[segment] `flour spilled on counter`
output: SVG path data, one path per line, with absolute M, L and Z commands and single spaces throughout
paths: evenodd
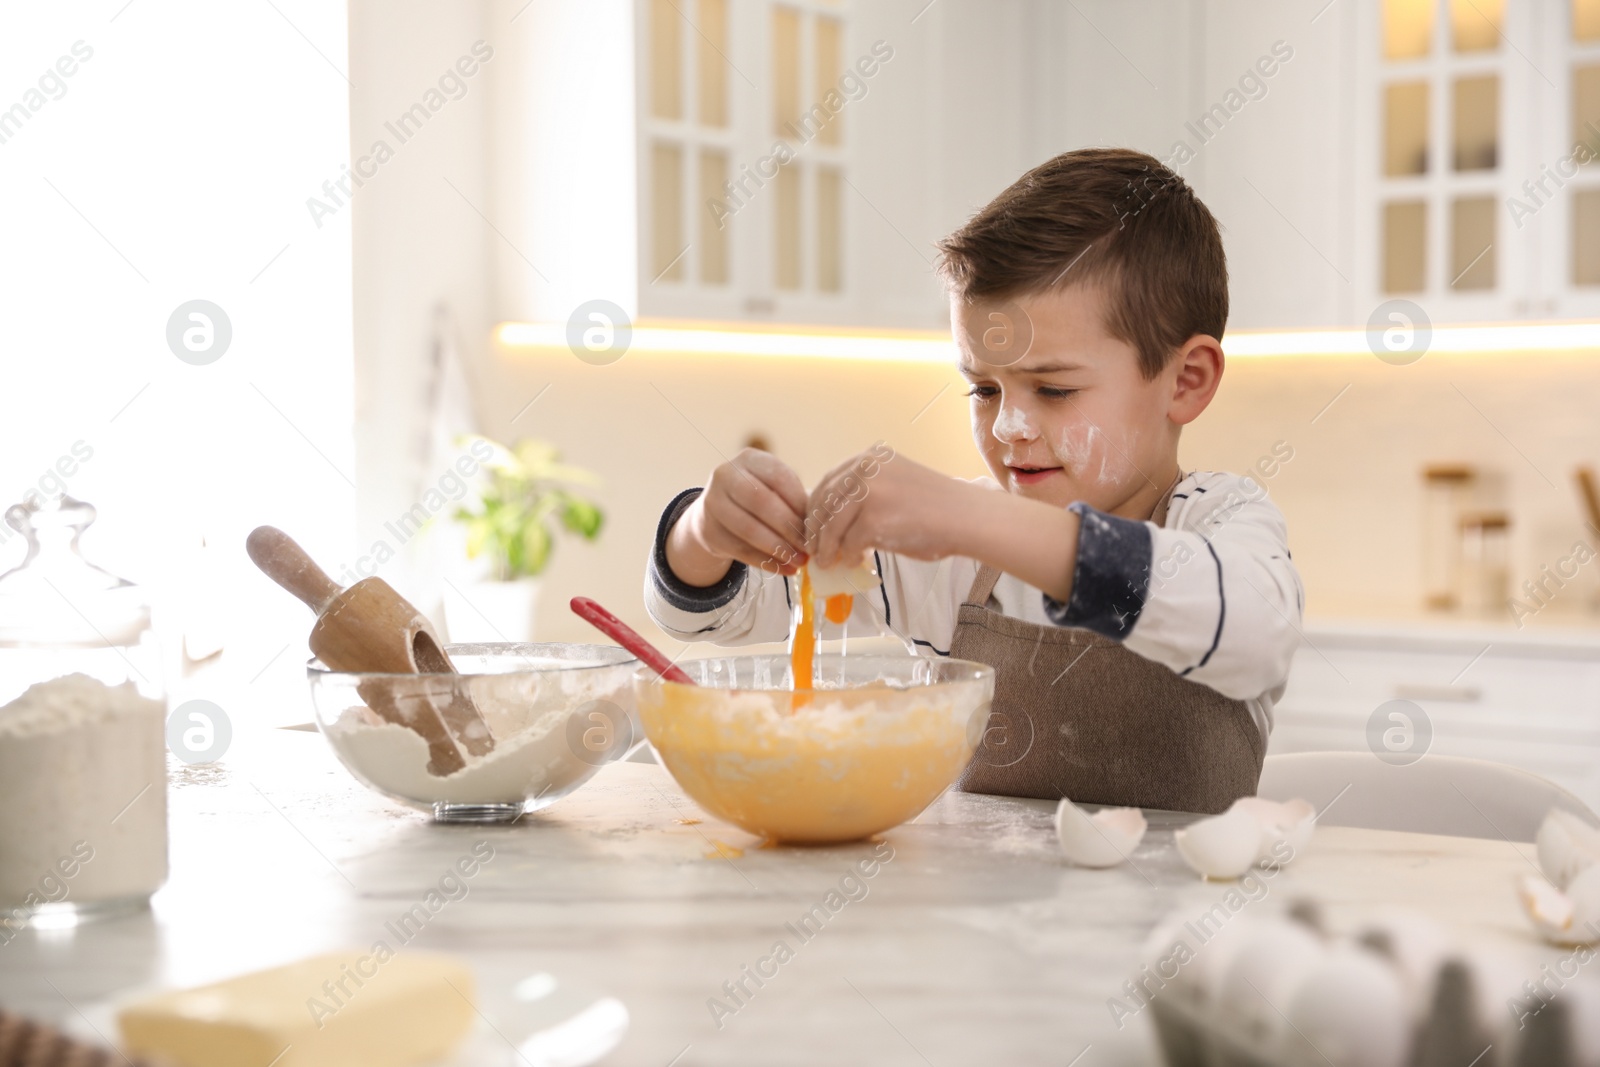
M 430 753 L 425 738 L 404 725 L 372 721 L 363 708 L 352 708 L 325 733 L 352 771 L 379 790 L 414 802 L 470 804 L 513 803 L 549 794 L 557 796 L 592 775 L 605 760 L 575 750 L 567 724 L 595 702 L 621 699 L 613 686 L 598 686 L 574 676 L 585 672 L 557 672 L 554 678 L 514 674 L 477 676 L 471 679 L 471 697 L 497 740 L 494 748 L 482 758 L 469 757 L 464 768 L 442 777 L 428 772 Z

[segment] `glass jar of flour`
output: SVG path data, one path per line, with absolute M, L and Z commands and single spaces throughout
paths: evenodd
M 5 511 L 5 538 L 23 537 L 27 554 L 20 565 L 0 576 L 0 945 L 27 925 L 71 925 L 85 918 L 143 908 L 167 875 L 165 709 L 160 659 L 148 604 L 137 587 L 89 563 L 79 552 L 79 538 L 97 515 L 93 506 L 66 496 L 47 502 L 35 496 Z

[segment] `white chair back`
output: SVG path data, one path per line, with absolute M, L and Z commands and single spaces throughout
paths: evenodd
M 1266 757 L 1257 795 L 1279 802 L 1301 796 L 1318 808 L 1320 824 L 1532 842 L 1549 808 L 1561 807 L 1598 826 L 1600 819 L 1577 796 L 1541 776 L 1519 768 L 1483 760 L 1428 754 L 1410 765 L 1394 766 L 1367 752 L 1332 751 L 1273 755 Z

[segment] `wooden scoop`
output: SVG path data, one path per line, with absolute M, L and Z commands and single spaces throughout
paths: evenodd
M 263 572 L 310 607 L 318 616 L 309 638 L 310 649 L 328 668 L 339 672 L 402 675 L 456 674 L 429 620 L 384 581 L 370 576 L 343 590 L 290 537 L 274 527 L 261 526 L 248 535 L 246 547 L 251 558 Z M 461 749 L 473 756 L 484 756 L 494 748 L 493 737 L 470 696 L 459 683 L 447 678 L 435 687 L 423 679 L 364 679 L 357 689 L 369 708 L 385 720 L 414 730 L 428 742 L 431 774 L 446 776 L 466 766 Z

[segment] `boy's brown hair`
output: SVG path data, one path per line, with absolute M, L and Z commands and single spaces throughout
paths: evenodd
M 1217 221 L 1182 178 L 1150 155 L 1126 149 L 1086 149 L 1064 153 L 1026 173 L 960 228 L 939 242 L 939 268 L 953 295 L 967 301 L 1007 299 L 1071 285 L 1102 284 L 1109 299 L 1106 327 L 1111 335 L 1135 346 L 1144 378 L 1155 379 L 1183 343 L 1199 333 L 1221 340 L 1228 312 L 1227 263 Z

